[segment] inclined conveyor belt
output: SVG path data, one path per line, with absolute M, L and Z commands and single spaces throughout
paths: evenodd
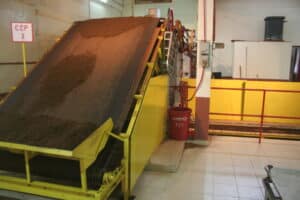
M 110 117 L 114 123 L 113 133 L 120 133 L 126 126 L 130 117 L 130 112 L 135 101 L 133 97 L 136 92 L 143 77 L 147 62 L 154 44 L 153 40 L 157 35 L 158 19 L 147 17 L 129 17 L 123 18 L 96 19 L 80 22 L 76 22 L 54 47 L 45 55 L 26 79 L 21 82 L 17 88 L 0 107 L 0 141 L 35 146 L 69 150 L 73 149 L 86 139 L 89 135 Z M 56 158 L 51 158 L 38 155 L 30 160 L 31 170 L 34 175 L 73 181 L 79 181 L 78 172 L 79 168 L 77 161 L 68 161 Z M 104 172 L 120 164 L 122 156 L 122 144 L 110 138 L 105 148 L 99 155 L 97 161 L 87 170 L 88 180 L 88 185 L 93 188 L 99 187 L 101 183 L 101 177 Z M 0 170 L 5 170 L 25 173 L 23 156 L 5 151 L 0 151 Z

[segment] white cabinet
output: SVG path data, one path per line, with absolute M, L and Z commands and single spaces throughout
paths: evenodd
M 292 50 L 292 43 L 288 42 L 267 42 L 235 41 L 233 44 L 233 78 L 266 79 L 273 79 L 288 80 L 290 75 L 291 60 Z

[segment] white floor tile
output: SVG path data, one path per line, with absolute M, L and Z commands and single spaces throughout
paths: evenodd
M 268 158 L 268 157 L 255 156 L 251 156 L 250 158 L 252 165 L 255 169 L 263 169 L 266 165 L 270 164 Z
M 238 194 L 236 184 L 227 184 L 219 183 L 215 183 L 214 186 L 214 195 L 217 196 L 221 196 L 221 195 L 229 197 L 238 197 Z
M 247 166 L 249 167 L 234 167 L 235 175 L 238 176 L 255 176 L 255 172 L 253 167 Z
M 209 193 L 206 194 L 201 192 L 201 190 L 195 190 L 195 185 L 190 185 L 185 187 L 182 185 L 179 186 L 181 187 L 174 187 L 174 184 L 172 188 L 171 186 L 161 195 L 161 199 L 166 200 L 174 200 L 172 199 L 178 200 L 192 199 L 191 200 L 207 199 L 208 200 L 213 198 L 212 193 L 209 194 Z
M 232 156 L 232 158 L 234 167 L 242 167 L 251 168 L 253 167 L 250 159 L 248 156 L 238 155 L 239 156 L 236 155 Z
M 208 172 L 200 173 L 202 172 L 194 173 L 193 172 L 189 174 L 189 180 L 193 183 L 213 183 L 214 173 L 206 173 Z
M 236 182 L 238 186 L 244 186 L 259 187 L 260 185 L 256 176 L 236 176 Z
M 148 171 L 144 172 L 138 181 L 137 186 L 138 188 L 151 187 L 149 188 L 161 189 L 163 190 L 167 186 L 169 178 L 170 178 L 171 174 L 172 173 L 167 173 L 153 172 Z
M 214 200 L 240 200 L 236 197 L 232 197 L 224 196 L 214 196 Z
M 146 200 L 150 199 L 161 200 L 238 200 L 263 200 L 264 189 L 262 184 L 262 180 L 266 175 L 264 168 L 267 164 L 272 164 L 276 167 L 281 167 L 295 169 L 300 169 L 300 141 L 290 141 L 272 140 L 264 139 L 260 145 L 256 138 L 249 138 L 227 137 L 213 136 L 212 141 L 210 146 L 206 147 L 186 149 L 183 154 L 182 160 L 179 169 L 176 173 L 172 173 L 144 172 L 137 184 L 134 190 L 138 200 Z
M 214 173 L 214 183 L 218 183 L 231 184 L 235 184 L 236 182 L 235 176 L 233 174 L 219 173 Z
M 219 173 L 223 174 L 234 175 L 235 173 L 234 167 L 232 166 L 228 166 L 214 165 L 213 168 L 213 173 Z
M 258 199 L 264 198 L 263 197 L 260 187 L 258 187 L 242 186 L 238 185 L 238 194 L 240 198 Z

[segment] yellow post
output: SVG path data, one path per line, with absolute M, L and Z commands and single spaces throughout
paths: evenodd
M 81 160 L 80 163 L 80 168 L 81 182 L 81 186 L 83 191 L 87 191 L 87 180 L 86 171 L 86 167 L 84 161 Z
M 22 44 L 22 51 L 23 63 L 23 67 L 24 77 L 28 76 L 27 75 L 27 71 L 26 56 L 26 49 L 24 41 Z
M 26 178 L 28 185 L 31 181 L 30 169 L 29 158 L 30 160 L 29 156 L 29 152 L 25 151 L 24 153 L 25 159 L 25 164 L 26 174 Z
M 126 138 L 124 141 L 124 163 L 125 161 L 124 166 L 125 170 L 123 188 L 124 192 L 123 190 L 124 196 L 124 200 L 129 200 L 130 196 L 130 185 L 129 178 L 130 180 L 129 167 L 129 138 Z

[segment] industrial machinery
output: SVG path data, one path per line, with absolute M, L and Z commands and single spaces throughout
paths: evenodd
M 300 176 L 300 172 L 299 170 L 284 168 L 273 167 L 272 165 L 268 165 L 264 167 L 267 174 L 267 176 L 262 181 L 263 183 L 265 196 L 265 200 L 283 200 L 287 199 L 291 200 L 295 200 L 299 199 L 299 194 L 300 190 L 299 186 Z
M 164 22 L 156 18 L 144 17 L 128 17 L 126 18 L 96 19 L 75 23 L 45 56 L 41 60 L 27 78 L 22 81 L 14 92 L 10 94 L 0 107 L 0 189 L 27 193 L 59 199 L 82 200 L 96 199 L 100 200 L 107 199 L 119 185 L 123 193 L 124 199 L 128 199 L 131 191 L 153 152 L 165 137 L 168 102 L 169 79 L 161 68 L 162 50 L 164 31 Z

